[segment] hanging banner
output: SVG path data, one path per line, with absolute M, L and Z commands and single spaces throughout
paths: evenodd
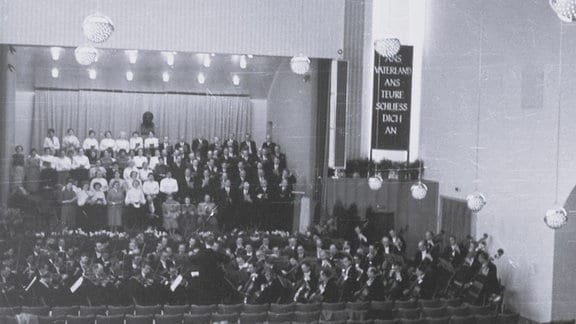
M 372 149 L 409 151 L 410 134 L 411 98 L 413 63 L 413 46 L 401 46 L 399 53 L 393 57 L 384 57 L 375 50 L 374 75 L 373 111 L 372 120 Z

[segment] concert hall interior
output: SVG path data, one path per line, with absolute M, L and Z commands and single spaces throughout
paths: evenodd
M 576 198 L 575 129 L 569 121 L 576 117 L 576 92 L 569 85 L 576 81 L 576 0 L 212 0 L 208 1 L 112 0 L 21 0 L 0 2 L 0 323 L 376 323 L 574 323 L 576 319 L 576 292 L 574 244 Z

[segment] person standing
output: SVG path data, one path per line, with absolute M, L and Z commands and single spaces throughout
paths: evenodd
M 23 148 L 20 144 L 15 147 L 15 152 L 12 156 L 12 171 L 11 192 L 15 191 L 14 190 L 23 186 L 25 174 L 24 172 L 25 162 L 25 157 L 23 153 Z
M 145 221 L 145 212 L 144 208 L 146 201 L 144 194 L 140 186 L 140 182 L 137 180 L 133 180 L 131 186 L 126 193 L 125 199 L 126 211 L 126 224 L 128 228 L 135 228 L 139 229 L 142 228 Z
M 45 139 L 43 144 L 43 148 L 50 148 L 52 152 L 55 152 L 61 148 L 59 139 L 55 134 L 55 133 L 54 129 L 50 128 L 51 129 L 48 129 L 47 135 Z
M 36 149 L 31 149 L 30 154 L 26 160 L 25 169 L 25 177 L 26 179 L 25 184 L 25 188 L 28 192 L 33 193 L 39 190 L 40 169 L 42 161 L 40 157 L 37 153 Z
M 124 190 L 120 187 L 121 183 L 120 181 L 111 182 L 111 189 L 108 191 L 107 196 L 108 205 L 107 212 L 107 223 L 111 231 L 116 232 L 118 228 L 122 226 L 123 203 L 125 198 Z
M 163 218 L 163 226 L 166 231 L 171 235 L 173 235 L 178 227 L 178 219 L 180 212 L 180 204 L 174 200 L 171 194 L 169 194 L 166 199 L 162 206 Z
M 73 180 L 72 178 L 68 178 L 66 184 L 61 193 L 61 207 L 60 220 L 64 228 L 71 229 L 76 228 L 76 218 L 77 208 L 76 204 L 77 200 L 76 192 L 74 191 Z

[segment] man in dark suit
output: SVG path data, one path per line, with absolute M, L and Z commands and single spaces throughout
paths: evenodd
M 229 138 L 226 141 L 224 146 L 228 148 L 230 152 L 229 153 L 233 155 L 237 155 L 239 150 L 239 145 L 237 140 L 236 139 L 234 134 L 230 134 Z
M 267 149 L 268 151 L 268 153 L 272 154 L 276 145 L 276 143 L 272 142 L 272 139 L 270 134 L 268 134 L 267 133 L 265 142 L 262 144 L 261 148 L 263 149 Z
M 190 168 L 186 168 L 184 172 L 184 175 L 180 181 L 179 186 L 180 190 L 179 191 L 179 195 L 182 199 L 186 197 L 196 198 L 196 192 L 195 187 L 197 179 L 194 176 Z
M 174 145 L 174 148 L 177 150 L 182 150 L 185 155 L 187 156 L 191 151 L 190 144 L 185 141 L 185 137 L 181 135 L 180 140 L 180 141 Z
M 192 151 L 199 157 L 203 159 L 205 159 L 208 151 L 208 141 L 202 137 L 203 138 L 198 138 L 193 141 L 192 144 Z
M 433 257 L 428 249 L 428 247 L 425 241 L 420 241 L 418 244 L 418 251 L 416 252 L 412 261 L 412 266 L 416 268 L 422 268 L 427 267 L 425 268 L 431 267 L 434 263 L 435 261 Z
M 214 179 L 210 173 L 209 169 L 204 169 L 201 176 L 197 178 L 196 184 L 195 187 L 200 191 L 202 195 L 206 195 L 207 194 L 211 195 L 214 193 L 215 189 L 215 184 Z
M 329 268 L 323 268 L 320 273 L 320 280 L 319 293 L 321 297 L 321 302 L 331 303 L 335 303 L 339 301 L 340 297 L 339 289 L 333 276 L 333 271 Z
M 411 288 L 407 295 L 413 297 L 421 299 L 432 299 L 434 295 L 435 287 L 435 282 L 432 271 L 428 269 L 420 267 L 416 269 L 416 280 L 412 284 Z
M 351 257 L 348 255 L 344 255 L 342 258 L 342 274 L 339 281 L 341 290 L 341 301 L 347 302 L 354 301 L 354 295 L 357 289 L 357 276 L 358 274 Z
M 255 190 L 256 203 L 256 207 L 258 210 L 258 217 L 263 230 L 273 230 L 274 220 L 273 218 L 274 214 L 270 212 L 270 206 L 271 202 L 275 200 L 275 193 L 272 188 L 268 184 L 267 180 L 262 179 L 259 186 Z
M 218 192 L 217 198 L 219 209 L 219 214 L 220 218 L 219 222 L 223 230 L 226 231 L 226 229 L 231 229 L 237 226 L 236 220 L 234 216 L 234 206 L 236 206 L 237 199 L 238 195 L 237 190 L 231 185 L 231 180 L 227 179 L 224 184 L 224 188 L 221 188 Z
M 159 150 L 162 151 L 166 150 L 168 154 L 168 155 L 172 155 L 174 152 L 174 146 L 171 144 L 168 136 L 164 136 L 163 139 L 162 143 L 159 144 Z
M 449 239 L 449 244 L 444 250 L 442 257 L 443 258 L 448 261 L 454 266 L 455 266 L 459 265 L 462 261 L 464 255 L 454 236 L 450 236 Z
M 257 147 L 255 142 L 251 139 L 251 135 L 249 133 L 245 134 L 245 139 L 240 145 L 240 151 L 245 150 L 247 150 L 249 155 L 253 157 L 257 155 Z

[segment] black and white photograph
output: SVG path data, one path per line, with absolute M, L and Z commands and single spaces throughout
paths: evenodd
M 576 195 L 576 0 L 0 0 L 0 324 L 305 324 L 576 324 Z

